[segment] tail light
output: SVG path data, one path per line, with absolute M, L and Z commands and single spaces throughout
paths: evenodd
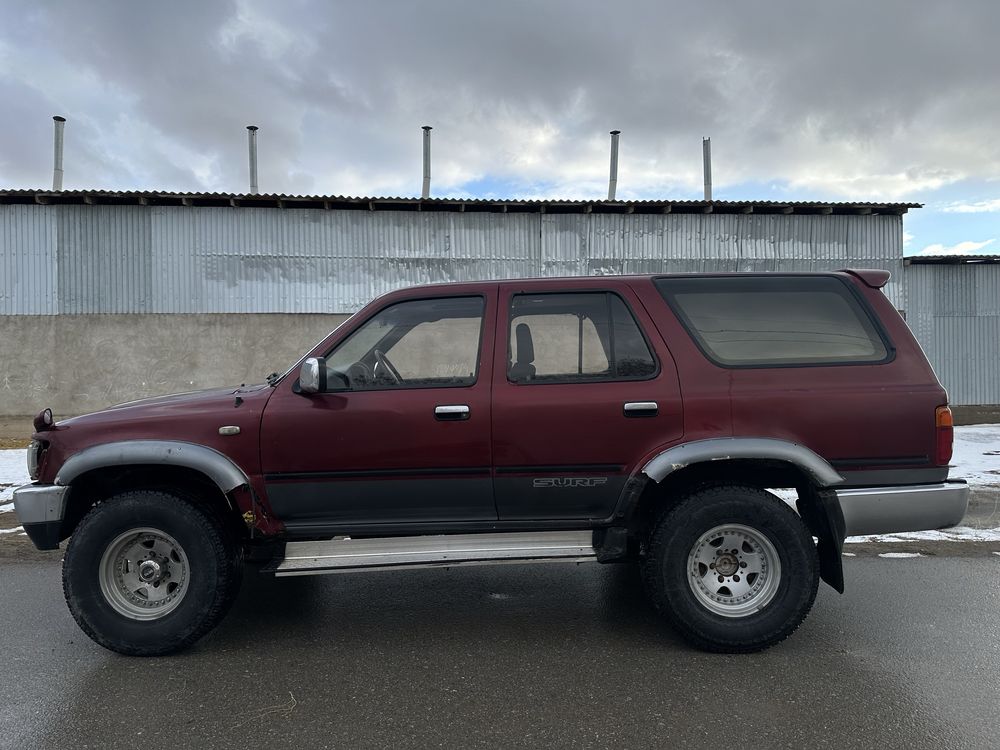
M 935 466 L 947 466 L 952 458 L 953 442 L 953 416 L 951 410 L 948 406 L 938 406 L 935 415 L 936 437 L 936 445 Z

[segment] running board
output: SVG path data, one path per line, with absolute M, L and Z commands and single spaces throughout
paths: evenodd
M 279 576 L 287 576 L 359 571 L 363 570 L 547 561 L 580 562 L 596 560 L 592 530 L 575 531 L 496 533 L 356 539 L 342 537 L 324 541 L 287 542 L 283 560 L 264 570 Z

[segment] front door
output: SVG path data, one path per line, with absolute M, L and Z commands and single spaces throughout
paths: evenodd
M 477 521 L 497 519 L 491 480 L 491 358 L 496 298 L 492 294 L 455 297 L 417 298 L 390 303 L 344 334 L 326 355 L 327 391 L 315 394 L 297 393 L 292 378 L 286 378 L 269 402 L 263 416 L 261 450 L 266 489 L 272 509 L 292 533 L 312 534 L 330 528 L 346 529 L 374 525 Z

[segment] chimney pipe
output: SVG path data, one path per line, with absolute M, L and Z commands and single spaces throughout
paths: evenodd
M 63 187 L 63 176 L 64 172 L 63 167 L 64 131 L 65 118 L 61 116 L 54 116 L 54 159 L 53 182 L 53 191 L 62 191 Z
M 421 199 L 428 199 L 430 195 L 431 163 L 431 134 L 432 126 L 422 126 L 423 134 L 423 177 Z
M 248 132 L 249 162 L 250 194 L 258 194 L 257 146 L 256 137 L 256 133 L 259 128 L 254 125 L 250 125 L 246 127 Z
M 711 138 L 703 138 L 703 157 L 704 179 L 704 200 L 708 202 L 712 201 L 712 178 L 711 155 Z
M 610 130 L 611 140 L 610 173 L 609 180 L 608 202 L 614 201 L 616 192 L 618 165 L 618 151 L 620 130 Z

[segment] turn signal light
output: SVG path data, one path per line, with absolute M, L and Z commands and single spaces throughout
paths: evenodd
M 952 458 L 953 446 L 953 415 L 949 406 L 938 406 L 935 414 L 936 436 L 936 447 L 935 466 L 947 466 Z
M 46 408 L 39 413 L 33 420 L 33 426 L 36 432 L 40 432 L 52 429 L 54 424 L 54 420 L 51 408 Z

